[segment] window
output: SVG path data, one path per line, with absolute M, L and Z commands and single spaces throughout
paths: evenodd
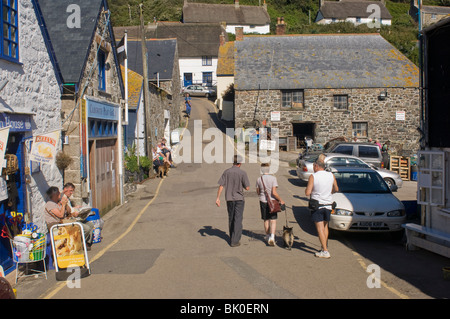
M 282 105 L 280 105 L 284 108 L 303 108 L 304 106 L 304 97 L 303 90 L 291 90 L 289 91 L 282 91 Z
M 367 138 L 368 134 L 368 126 L 367 122 L 355 122 L 353 123 L 352 124 L 352 136 L 354 137 L 358 137 Z
M 347 110 L 348 108 L 348 95 L 334 95 L 333 98 L 334 108 L 340 110 Z
M 331 152 L 336 153 L 337 153 L 349 155 L 353 155 L 353 146 L 351 145 L 339 145 Z
M 356 17 L 356 21 L 357 23 L 361 23 L 361 17 Z
M 202 66 L 212 66 L 212 57 L 210 56 L 203 56 L 202 59 Z
M 98 89 L 102 91 L 106 91 L 106 54 L 103 50 L 99 50 L 98 53 L 98 80 L 99 84 Z
M 207 85 L 211 85 L 212 83 L 212 72 L 203 72 L 203 76 L 202 83 L 206 84 Z
M 1 39 L 1 45 L 0 57 L 13 61 L 18 62 L 19 58 L 19 54 L 18 49 L 19 45 L 18 34 L 18 19 L 17 4 L 17 0 L 2 0 L 0 11 L 1 16 L 0 16 L 2 28 Z
M 379 152 L 379 148 L 377 145 L 371 146 L 361 146 L 363 145 L 359 146 L 359 152 L 358 156 L 360 157 L 371 158 L 377 158 L 381 157 L 380 150 Z
M 433 20 L 437 18 L 436 14 L 432 14 L 431 16 L 431 20 L 432 18 Z
M 446 182 L 445 167 L 446 163 L 445 158 L 445 153 L 436 151 L 419 151 L 418 154 L 418 204 L 437 206 L 446 204 L 445 195 L 445 188 Z M 447 210 L 443 211 L 447 213 Z

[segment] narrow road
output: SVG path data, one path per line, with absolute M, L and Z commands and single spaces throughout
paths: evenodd
M 48 280 L 42 284 L 41 280 L 27 281 L 18 287 L 19 297 L 40 298 L 222 298 L 230 299 L 257 298 L 428 298 L 434 295 L 425 293 L 414 285 L 388 271 L 381 270 L 381 288 L 369 288 L 367 282 L 369 275 L 365 270 L 372 262 L 365 255 L 371 256 L 371 243 L 356 236 L 333 236 L 329 245 L 332 258 L 328 260 L 315 258 L 314 254 L 319 248 L 319 243 L 306 206 L 304 187 L 293 174 L 287 164 L 283 163 L 278 172 L 279 192 L 289 207 L 287 214 L 288 224 L 294 227 L 295 241 L 292 251 L 284 250 L 281 237 L 277 237 L 277 246 L 268 247 L 263 239 L 264 234 L 255 187 L 256 180 L 259 176 L 259 164 L 243 164 L 242 169 L 247 170 L 251 183 L 251 189 L 246 194 L 246 205 L 244 215 L 244 230 L 240 247 L 232 248 L 228 245 L 226 204 L 219 208 L 215 204 L 217 182 L 223 170 L 232 164 L 181 163 L 163 180 L 152 180 L 145 183 L 133 200 L 107 215 L 102 244 L 94 245 L 90 254 L 92 275 L 81 280 L 81 288 L 69 288 L 63 283 L 54 281 L 54 273 L 50 272 Z M 201 120 L 202 128 L 206 129 L 221 124 L 217 119 L 214 106 L 206 99 L 193 99 L 193 109 L 187 130 L 193 135 L 194 129 L 194 120 Z M 384 252 L 396 254 L 401 250 L 399 243 L 391 247 L 386 245 Z M 286 221 L 284 214 L 279 214 L 278 229 L 280 233 Z M 377 257 L 380 261 L 395 260 L 395 255 L 382 259 L 383 251 L 379 251 Z M 382 266 L 390 267 L 389 262 L 383 262 Z M 210 141 L 203 141 L 203 147 Z

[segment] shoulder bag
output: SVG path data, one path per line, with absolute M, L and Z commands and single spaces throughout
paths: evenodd
M 266 198 L 270 213 L 276 213 L 281 212 L 281 207 L 279 201 L 271 198 L 265 187 L 263 179 L 263 176 L 261 176 L 261 180 Z

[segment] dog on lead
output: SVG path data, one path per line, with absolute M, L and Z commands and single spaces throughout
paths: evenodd
M 283 226 L 283 235 L 284 247 L 289 250 L 291 250 L 294 240 L 293 227 L 291 227 Z
M 163 177 L 168 176 L 168 173 L 170 169 L 170 163 L 166 162 L 165 161 L 162 165 L 158 166 L 158 176 L 161 178 L 165 178 Z

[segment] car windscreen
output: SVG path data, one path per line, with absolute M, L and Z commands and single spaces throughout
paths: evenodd
M 334 173 L 339 189 L 339 193 L 390 193 L 389 188 L 378 173 L 374 171 L 375 172 L 336 172 Z

